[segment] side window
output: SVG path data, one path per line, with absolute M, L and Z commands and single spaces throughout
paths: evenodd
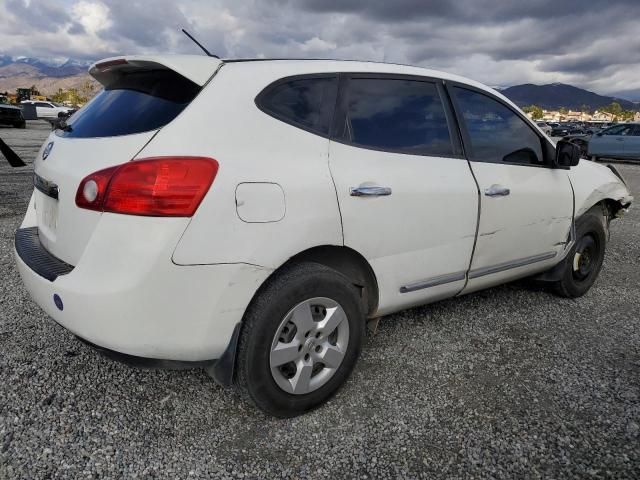
M 631 135 L 636 136 L 640 136 L 640 125 L 636 124 L 634 127 L 634 129 Z
M 43 102 L 40 102 L 36 103 L 37 108 L 38 107 L 51 108 L 53 107 L 49 104 Z
M 380 79 L 352 78 L 349 82 L 346 103 L 346 115 L 344 127 L 337 133 L 344 141 L 361 146 L 409 154 L 449 156 L 453 154 L 453 149 L 443 104 L 435 84 L 430 82 L 398 79 Z
M 626 125 L 619 125 L 617 126 L 611 127 L 602 132 L 604 136 L 605 135 L 622 135 L 624 130 L 626 129 Z
M 542 149 L 541 139 L 527 123 L 508 107 L 484 94 L 454 86 L 453 90 L 460 116 L 466 127 L 471 145 L 466 146 L 470 149 L 470 158 L 476 161 L 501 162 L 519 164 L 541 165 L 545 164 Z
M 337 87 L 337 77 L 322 77 L 320 78 L 313 78 L 295 79 L 269 87 L 257 97 L 256 103 L 263 111 L 287 123 L 325 135 L 329 134 L 329 126 L 335 102 Z
M 620 135 L 627 136 L 629 136 L 633 135 L 634 127 L 634 125 L 625 125 Z

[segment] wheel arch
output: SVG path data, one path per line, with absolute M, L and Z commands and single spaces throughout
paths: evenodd
M 359 288 L 364 308 L 368 316 L 374 315 L 378 307 L 379 293 L 377 278 L 370 264 L 359 252 L 346 246 L 323 245 L 313 247 L 303 251 L 289 258 L 284 264 L 274 271 L 272 275 L 276 274 L 282 269 L 303 262 L 314 262 L 324 265 L 337 271 L 347 277 Z

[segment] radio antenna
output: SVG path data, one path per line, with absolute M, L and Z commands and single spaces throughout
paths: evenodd
M 188 32 L 183 28 L 182 27 L 182 32 L 199 47 L 203 50 L 206 55 L 215 58 L 219 59 L 220 57 L 211 53 L 200 43 Z

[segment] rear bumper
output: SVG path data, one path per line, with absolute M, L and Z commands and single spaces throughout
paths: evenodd
M 16 263 L 25 286 L 36 303 L 59 324 L 78 336 L 99 347 L 130 356 L 176 361 L 197 362 L 220 358 L 231 341 L 236 324 L 240 322 L 246 308 L 257 289 L 271 272 L 267 269 L 245 264 L 179 266 L 171 263 L 171 255 L 184 228 L 172 222 L 163 222 L 157 219 L 104 214 L 80 260 L 73 270 L 50 280 L 37 271 L 24 249 L 15 250 Z

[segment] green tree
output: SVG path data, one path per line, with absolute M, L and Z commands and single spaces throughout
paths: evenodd
M 543 110 L 539 106 L 535 105 L 524 106 L 523 111 L 526 113 L 530 113 L 532 118 L 535 120 L 541 119 L 543 116 Z
M 51 98 L 52 98 L 52 101 L 59 103 L 65 102 L 66 98 L 66 93 L 61 89 L 63 88 L 59 88 L 56 93 L 53 94 Z
M 82 101 L 79 103 L 85 103 L 92 98 L 95 94 L 95 84 L 88 80 L 82 84 L 80 91 L 80 96 Z
M 623 117 L 623 110 L 621 106 L 618 102 L 612 102 L 612 103 L 606 106 L 601 108 L 601 111 L 609 113 L 613 115 L 613 120 L 615 121 Z

